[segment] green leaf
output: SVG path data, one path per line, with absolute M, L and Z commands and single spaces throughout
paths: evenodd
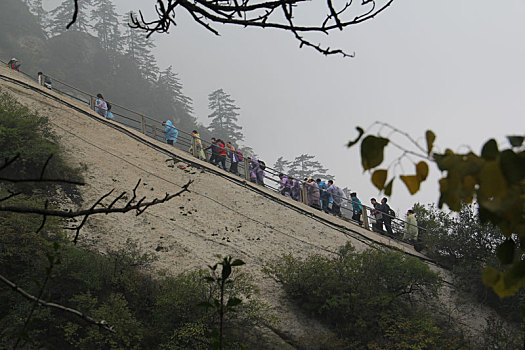
M 482 150 L 481 154 L 484 159 L 491 161 L 491 160 L 495 160 L 499 154 L 498 146 L 496 141 L 494 139 L 490 139 L 490 140 L 486 142 L 482 149 Z
M 214 306 L 210 303 L 205 301 L 203 302 L 201 302 L 196 305 L 199 307 L 203 307 L 210 308 Z
M 227 303 L 227 307 L 234 307 L 241 304 L 242 302 L 242 300 L 238 298 L 232 297 L 234 298 L 230 298 Z
M 412 195 L 419 191 L 421 181 L 417 175 L 401 175 L 400 177 L 401 179 L 405 184 L 409 191 Z
M 425 134 L 427 146 L 427 151 L 428 155 L 430 155 L 432 151 L 434 142 L 436 137 L 434 133 L 430 130 L 427 130 Z
M 231 266 L 238 266 L 245 265 L 245 262 L 239 259 L 234 260 L 231 264 Z
M 365 171 L 374 168 L 382 163 L 384 156 L 383 154 L 385 146 L 389 143 L 388 139 L 371 135 L 369 135 L 362 140 L 361 147 L 361 155 L 362 165 Z
M 503 174 L 509 183 L 514 184 L 519 184 L 521 180 L 525 179 L 525 164 L 524 166 L 525 157 L 520 158 L 520 156 L 509 149 L 508 149 L 501 152 L 500 157 L 500 167 Z
M 392 195 L 393 183 L 394 179 L 392 178 L 389 182 L 384 188 L 384 194 L 389 197 Z
M 387 170 L 381 169 L 379 169 L 374 171 L 371 178 L 372 183 L 380 190 L 383 190 L 387 177 Z
M 420 161 L 416 166 L 416 174 L 420 181 L 425 181 L 428 176 L 429 172 L 429 168 L 426 162 L 422 161 Z
M 523 144 L 525 137 L 523 136 L 507 136 L 507 138 L 512 147 L 521 147 L 522 143 Z
M 358 130 L 358 135 L 356 139 L 348 142 L 347 147 L 349 148 L 353 146 L 358 143 L 362 136 L 363 136 L 364 132 L 364 130 L 360 127 L 356 127 L 357 132 Z
M 227 280 L 230 275 L 232 270 L 231 269 L 231 265 L 224 265 L 222 269 L 222 278 L 223 280 Z
M 514 241 L 511 239 L 507 239 L 501 244 L 496 248 L 496 255 L 501 263 L 505 265 L 511 264 L 512 263 L 514 259 L 515 245 Z

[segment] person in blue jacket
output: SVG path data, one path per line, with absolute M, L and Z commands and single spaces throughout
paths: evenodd
M 362 224 L 361 218 L 362 212 L 362 204 L 361 202 L 357 197 L 356 191 L 351 193 L 351 198 L 353 213 L 352 219 L 359 222 L 359 224 Z
M 165 134 L 166 142 L 171 145 L 175 145 L 173 144 L 176 143 L 178 135 L 178 131 L 170 120 L 165 121 L 161 124 L 165 127 L 164 133 L 165 131 Z
M 327 213 L 329 212 L 328 207 L 329 200 L 330 198 L 330 194 L 326 191 L 328 187 L 328 185 L 323 181 L 319 178 L 316 181 L 318 185 L 320 192 L 320 197 L 322 210 Z

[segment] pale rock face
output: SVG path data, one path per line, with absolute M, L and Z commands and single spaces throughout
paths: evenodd
M 80 244 L 102 251 L 119 248 L 129 239 L 137 241 L 144 251 L 155 254 L 158 258 L 154 267 L 172 274 L 194 269 L 203 268 L 218 261 L 218 256 L 231 255 L 246 262 L 242 269 L 252 275 L 261 291 L 261 298 L 272 306 L 276 315 L 280 318 L 279 335 L 295 341 L 329 333 L 322 325 L 300 313 L 285 297 L 281 286 L 261 273 L 263 264 L 288 253 L 301 257 L 316 253 L 330 254 L 350 240 L 359 252 L 375 241 L 394 246 L 413 255 L 420 255 L 409 247 L 335 218 L 251 184 L 241 184 L 231 181 L 228 173 L 217 170 L 224 176 L 215 175 L 207 169 L 208 165 L 175 148 L 154 140 L 150 141 L 182 158 L 173 162 L 168 154 L 158 151 L 101 122 L 100 117 L 86 107 L 77 105 L 94 116 L 94 119 L 75 111 L 39 93 L 0 79 L 0 88 L 16 96 L 20 102 L 44 115 L 48 116 L 72 164 L 86 169 L 83 175 L 87 185 L 80 188 L 83 200 L 81 207 L 89 207 L 103 194 L 114 188 L 116 193 L 131 192 L 140 178 L 136 196 L 151 199 L 176 192 L 191 179 L 190 191 L 166 203 L 152 207 L 138 217 L 133 213 L 97 216 L 90 218 L 80 235 Z M 1 67 L 0 74 L 23 80 L 22 74 Z M 267 332 L 279 349 L 287 346 L 272 331 Z M 298 205 L 302 210 L 319 216 L 314 218 L 292 208 Z M 448 292 L 441 293 L 450 305 L 453 297 Z M 113 123 L 118 127 L 136 135 L 141 133 Z M 330 223 L 346 226 L 346 230 L 338 229 Z M 62 205 L 73 207 L 79 205 L 71 201 Z M 469 319 L 478 319 L 470 308 Z M 38 88 L 36 83 L 24 80 Z M 484 314 L 478 307 L 476 313 Z M 51 95 L 56 92 L 43 90 Z

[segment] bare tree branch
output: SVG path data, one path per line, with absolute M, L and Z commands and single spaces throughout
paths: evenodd
M 300 43 L 300 47 L 307 46 L 325 55 L 339 54 L 345 57 L 354 57 L 355 53 L 349 54 L 340 49 L 333 49 L 315 43 L 298 33 L 322 33 L 327 34 L 334 30 L 342 30 L 347 27 L 372 19 L 391 5 L 394 0 L 363 0 L 359 3 L 351 1 L 324 0 L 325 2 L 315 2 L 321 5 L 318 17 L 312 20 L 307 16 L 292 16 L 293 8 L 303 9 L 310 1 L 304 0 L 164 0 L 156 0 L 155 8 L 156 18 L 147 21 L 139 9 L 138 15 L 132 14 L 128 26 L 144 30 L 148 37 L 155 33 L 167 33 L 172 25 L 176 26 L 176 12 L 181 11 L 188 13 L 196 22 L 215 35 L 219 35 L 219 31 L 213 27 L 218 24 L 227 24 L 244 27 L 271 28 L 291 32 Z M 68 28 L 76 21 L 78 10 L 78 0 L 74 0 L 75 9 L 72 22 L 66 27 Z
M 0 281 L 7 285 L 14 291 L 21 295 L 25 298 L 29 300 L 33 301 L 43 306 L 56 309 L 73 314 L 81 318 L 90 323 L 101 327 L 113 333 L 115 333 L 113 326 L 109 325 L 106 321 L 102 320 L 98 321 L 75 309 L 63 306 L 55 303 L 47 302 L 30 294 L 2 275 L 0 273 Z
M 115 191 L 113 189 L 99 198 L 89 209 L 77 210 L 78 211 L 64 210 L 48 209 L 47 202 L 44 208 L 34 207 L 8 206 L 0 206 L 0 212 L 9 212 L 25 214 L 36 214 L 44 216 L 44 224 L 47 216 L 66 218 L 71 218 L 83 216 L 82 222 L 76 226 L 68 229 L 76 231 L 75 237 L 72 243 L 76 244 L 78 239 L 79 233 L 82 227 L 86 224 L 87 220 L 90 216 L 98 214 L 125 213 L 131 211 L 135 211 L 137 216 L 141 214 L 150 207 L 159 204 L 167 202 L 172 199 L 179 196 L 185 192 L 189 192 L 188 186 L 194 181 L 190 180 L 183 186 L 181 190 L 173 194 L 166 193 L 164 197 L 146 201 L 146 197 L 142 198 L 135 203 L 137 197 L 136 192 L 137 188 L 141 181 L 140 179 L 133 190 L 133 196 L 128 200 L 124 206 L 119 207 L 115 207 L 116 202 L 125 196 L 126 192 L 122 193 L 112 200 L 108 206 L 103 206 L 102 201 L 111 195 Z
M 74 4 L 74 10 L 73 17 L 71 21 L 66 27 L 66 29 L 69 29 L 76 21 L 78 14 L 78 0 L 73 0 Z
M 34 182 L 47 183 L 70 184 L 82 186 L 86 184 L 82 182 L 74 180 L 56 179 L 49 178 L 44 180 L 44 174 L 50 161 L 53 156 L 52 153 L 47 159 L 41 170 L 40 176 L 36 178 L 30 178 L 20 179 L 18 178 L 14 179 L 0 176 L 0 182 L 21 183 L 30 183 Z M 20 153 L 15 156 L 4 160 L 4 164 L 0 165 L 0 172 L 9 167 L 13 165 L 16 161 L 20 159 Z

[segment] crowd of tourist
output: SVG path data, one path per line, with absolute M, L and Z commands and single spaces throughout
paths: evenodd
M 351 202 L 352 220 L 362 225 L 363 206 L 356 192 L 352 192 L 349 199 L 341 188 L 335 185 L 333 180 L 324 181 L 319 178 L 315 180 L 311 177 L 305 178 L 301 181 L 290 176 L 280 173 L 278 190 L 282 195 L 299 202 L 303 202 L 314 208 L 342 218 L 342 208 L 346 203 Z M 202 160 L 207 160 L 205 151 L 210 151 L 210 157 L 208 161 L 222 169 L 238 175 L 238 163 L 244 160 L 241 152 L 237 151 L 231 142 L 225 142 L 218 138 L 213 137 L 208 147 L 204 148 L 198 132 L 193 129 L 192 136 L 192 141 L 189 151 Z M 392 223 L 395 213 L 387 203 L 388 199 L 384 197 L 379 204 L 375 198 L 371 198 L 372 209 L 370 213 L 372 228 L 375 232 L 393 237 Z M 264 186 L 265 172 L 266 166 L 263 161 L 253 158 L 248 158 L 249 174 L 250 181 Z M 405 226 L 404 240 L 415 242 L 418 234 L 417 223 L 413 211 L 409 209 Z M 171 121 L 167 120 L 163 123 L 166 142 L 172 145 L 176 142 L 178 132 Z M 227 160 L 230 165 L 227 169 Z
M 311 177 L 304 178 L 302 181 L 281 173 L 279 177 L 279 191 L 282 195 L 299 202 L 303 202 L 314 208 L 342 218 L 341 208 L 345 203 L 351 202 L 352 220 L 362 225 L 363 206 L 356 192 L 352 192 L 349 199 L 341 188 L 335 185 L 333 180 L 324 181 L 319 178 L 315 180 Z M 193 129 L 192 134 L 192 140 L 189 152 L 197 157 L 234 174 L 238 175 L 238 163 L 244 160 L 243 154 L 235 148 L 233 144 L 216 138 L 212 138 L 209 147 L 204 148 L 199 133 Z M 378 233 L 393 236 L 392 223 L 395 213 L 387 203 L 388 199 L 384 197 L 379 204 L 375 198 L 371 198 L 372 208 L 370 212 L 373 230 Z M 264 186 L 266 165 L 262 160 L 247 157 L 249 177 L 251 182 Z M 418 226 L 413 210 L 407 210 L 403 239 L 412 243 L 416 242 L 418 238 Z M 97 113 L 107 119 L 114 119 L 111 110 L 111 104 L 106 101 L 100 92 L 95 101 L 94 108 Z M 162 123 L 164 129 L 165 139 L 168 144 L 173 145 L 177 142 L 178 132 L 172 121 L 167 120 Z M 52 88 L 50 77 L 46 77 L 39 71 L 38 76 L 38 83 L 50 89 Z M 12 58 L 7 64 L 9 68 L 19 71 L 21 64 L 16 58 Z M 208 161 L 206 155 L 206 150 L 210 150 L 211 155 Z M 227 158 L 230 165 L 228 169 L 226 165 Z

